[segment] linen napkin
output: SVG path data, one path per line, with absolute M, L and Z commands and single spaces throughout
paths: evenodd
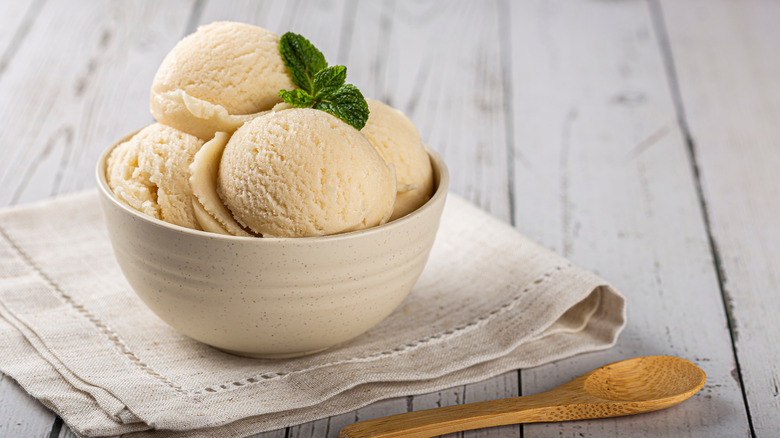
M 348 412 L 380 399 L 420 394 L 479 381 L 513 369 L 531 367 L 580 353 L 612 347 L 625 323 L 625 299 L 603 280 L 523 237 L 515 230 L 453 194 L 449 196 L 435 244 L 423 274 L 406 300 L 384 322 L 352 341 L 311 356 L 280 360 L 248 359 L 227 354 L 176 333 L 141 303 L 124 279 L 114 259 L 94 190 L 0 212 L 0 370 L 17 380 L 23 388 L 55 412 L 80 436 L 244 436 Z

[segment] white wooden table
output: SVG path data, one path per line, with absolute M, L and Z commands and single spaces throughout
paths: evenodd
M 290 30 L 307 35 L 333 62 L 348 65 L 349 79 L 365 92 L 408 113 L 427 142 L 445 157 L 453 174 L 452 189 L 531 237 L 612 282 L 628 296 L 628 325 L 616 347 L 433 394 L 383 401 L 344 415 L 260 435 L 264 437 L 335 437 L 340 428 L 355 421 L 429 407 L 536 393 L 610 361 L 646 354 L 673 354 L 697 362 L 708 374 L 707 386 L 691 400 L 666 411 L 608 420 L 503 427 L 466 433 L 467 437 L 779 436 L 780 424 L 780 173 L 780 2 L 768 0 L 580 0 L 373 2 L 364 0 L 290 1 L 145 0 L 141 1 L 1 0 L 0 13 L 0 206 L 17 205 L 95 186 L 92 169 L 99 153 L 116 139 L 152 121 L 148 111 L 148 89 L 159 62 L 176 41 L 202 23 L 226 19 L 255 23 L 279 33 Z M 0 375 L 0 437 L 72 437 L 67 425 L 27 394 L 9 377 Z

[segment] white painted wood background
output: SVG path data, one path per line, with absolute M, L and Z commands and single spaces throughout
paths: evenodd
M 292 29 L 309 37 L 332 62 L 347 64 L 350 78 L 367 96 L 379 98 L 408 113 L 428 143 L 445 157 L 453 174 L 452 189 L 539 242 L 609 280 L 628 296 L 628 326 L 615 348 L 432 394 L 382 401 L 350 413 L 264 434 L 257 437 L 335 437 L 343 426 L 359 420 L 439 406 L 528 394 L 546 390 L 606 362 L 647 354 L 674 354 L 697 362 L 708 373 L 707 387 L 683 405 L 646 415 L 605 420 L 503 427 L 463 433 L 463 437 L 703 437 L 776 436 L 780 427 L 780 317 L 780 2 L 765 0 L 573 0 L 374 2 L 363 0 L 293 1 L 141 0 L 135 1 L 1 0 L 0 11 L 0 206 L 16 205 L 93 187 L 93 167 L 99 153 L 116 139 L 152 121 L 148 111 L 148 89 L 159 62 L 176 41 L 202 23 L 226 19 L 255 23 L 279 33 Z M 5 376 L 0 375 L 0 437 L 73 437 L 69 427 Z

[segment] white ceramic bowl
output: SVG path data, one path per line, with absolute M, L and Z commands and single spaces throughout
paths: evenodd
M 447 168 L 438 154 L 429 150 L 436 184 L 432 199 L 415 212 L 389 223 L 373 228 L 331 236 L 302 238 L 259 238 L 227 236 L 183 228 L 147 216 L 133 209 L 115 197 L 106 182 L 105 169 L 112 146 L 102 154 L 97 165 L 97 181 L 107 227 L 117 261 L 132 288 L 153 312 L 178 331 L 201 342 L 238 355 L 268 358 L 292 357 L 316 352 L 359 336 L 388 316 L 408 294 L 422 271 L 432 247 L 447 193 L 449 178 Z

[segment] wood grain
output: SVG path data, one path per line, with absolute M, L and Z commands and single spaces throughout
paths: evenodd
M 56 417 L 52 412 L 30 396 L 10 377 L 0 374 L 0 436 L 44 436 L 49 433 Z M 40 11 L 41 1 L 24 1 L 4 2 L 0 3 L 0 84 L 3 80 L 3 74 L 10 64 L 29 33 L 29 29 Z M 5 152 L 5 148 L 0 147 Z
M 42 0 L 24 0 L 22 1 L 4 2 L 0 3 L 0 78 L 13 59 L 23 41 L 26 37 L 32 22 L 36 19 L 42 4 Z
M 20 22 L 25 35 L 13 42 L 18 45 L 9 64 L 0 73 L 0 91 L 4 105 L 0 106 L 3 127 L 0 131 L 0 150 L 5 158 L 0 164 L 0 182 L 5 188 L 0 194 L 0 206 L 36 201 L 56 194 L 94 186 L 93 168 L 98 154 L 112 142 L 126 133 L 151 122 L 148 112 L 148 88 L 157 65 L 168 50 L 183 34 L 187 14 L 180 13 L 189 10 L 191 1 L 158 3 L 153 1 L 95 4 L 70 0 L 59 2 L 28 2 L 28 9 Z M 54 415 L 38 403 L 34 403 L 10 378 L 4 377 L 0 389 L 1 420 L 10 429 L 0 430 L 0 436 L 47 436 L 54 425 Z M 3 9 L 15 2 L 3 2 Z M 65 425 L 60 432 L 70 432 Z
M 415 396 L 411 397 L 411 410 L 414 411 L 459 405 L 466 403 L 471 403 L 515 397 L 519 395 L 520 386 L 518 372 L 509 372 L 481 382 L 452 388 L 434 393 Z M 464 437 L 496 437 L 509 438 L 522 436 L 522 425 L 507 425 L 480 430 L 472 430 L 444 435 L 445 438 Z
M 618 2 L 582 0 L 372 2 L 356 0 L 233 1 L 199 0 L 109 2 L 24 0 L 0 3 L 0 174 L 0 206 L 30 202 L 93 186 L 92 167 L 99 152 L 118 137 L 153 121 L 148 112 L 148 87 L 159 62 L 177 40 L 200 24 L 224 18 L 255 23 L 280 33 L 290 29 L 310 37 L 332 62 L 349 66 L 349 79 L 365 92 L 406 112 L 418 126 L 425 141 L 445 156 L 453 175 L 452 189 L 531 237 L 609 280 L 628 295 L 629 325 L 615 348 L 441 392 L 379 402 L 350 413 L 257 436 L 267 438 L 336 436 L 340 428 L 359 420 L 430 407 L 543 392 L 600 364 L 629 356 L 664 353 L 687 357 L 705 368 L 711 379 L 701 393 L 680 407 L 636 418 L 472 431 L 462 436 L 749 436 L 773 436 L 780 425 L 780 357 L 773 338 L 780 330 L 780 301 L 774 299 L 780 283 L 779 177 L 780 157 L 780 59 L 776 55 L 780 32 L 780 5 L 769 1 L 637 0 Z M 0 436 L 45 436 L 58 427 L 51 413 L 26 395 L 10 378 L 0 378 Z M 74 436 L 65 425 L 58 436 Z
M 182 36 L 187 16 L 180 11 L 190 9 L 191 1 L 104 3 L 86 6 L 77 1 L 45 3 L 0 82 L 0 92 L 6 103 L 0 110 L 6 129 L 0 130 L 0 142 L 8 152 L 0 166 L 0 182 L 6 189 L 0 193 L 0 205 L 23 203 L 93 186 L 93 168 L 98 154 L 118 138 L 152 121 L 148 111 L 148 88 L 157 65 L 173 44 Z
M 625 357 L 653 354 L 678 355 L 702 364 L 711 378 L 705 390 L 686 404 L 661 413 L 600 422 L 527 425 L 523 430 L 532 436 L 651 436 L 745 436 L 748 429 L 739 385 L 730 374 L 735 365 L 711 254 L 695 188 L 695 180 L 676 112 L 649 8 L 642 2 L 576 2 L 539 1 L 510 3 L 514 147 L 514 185 L 517 229 L 615 284 L 628 298 L 628 325 L 614 349 L 521 372 L 523 395 L 536 393 L 553 387 L 593 367 Z
M 702 197 L 708 220 L 725 302 L 732 317 L 731 324 L 740 366 L 739 375 L 742 379 L 756 436 L 776 436 L 780 427 L 780 352 L 775 339 L 780 331 L 780 301 L 777 297 L 780 289 L 780 185 L 777 181 L 780 162 L 780 60 L 777 53 L 780 40 L 780 3 L 763 1 L 733 2 L 719 0 L 710 2 L 660 2 L 662 17 L 666 27 L 679 94 L 680 109 L 686 117 L 691 153 L 700 174 Z
M 38 401 L 26 393 L 16 382 L 6 375 L 0 374 L 0 436 L 9 437 L 48 436 L 57 415 L 47 409 Z
M 428 2 L 397 1 L 393 2 L 362 2 L 358 4 L 352 39 L 346 61 L 350 71 L 349 76 L 365 95 L 382 100 L 406 113 L 419 128 L 424 141 L 444 156 L 452 175 L 451 190 L 468 198 L 499 218 L 510 221 L 507 179 L 507 148 L 504 119 L 504 95 L 498 27 L 498 2 L 472 2 L 468 1 Z

